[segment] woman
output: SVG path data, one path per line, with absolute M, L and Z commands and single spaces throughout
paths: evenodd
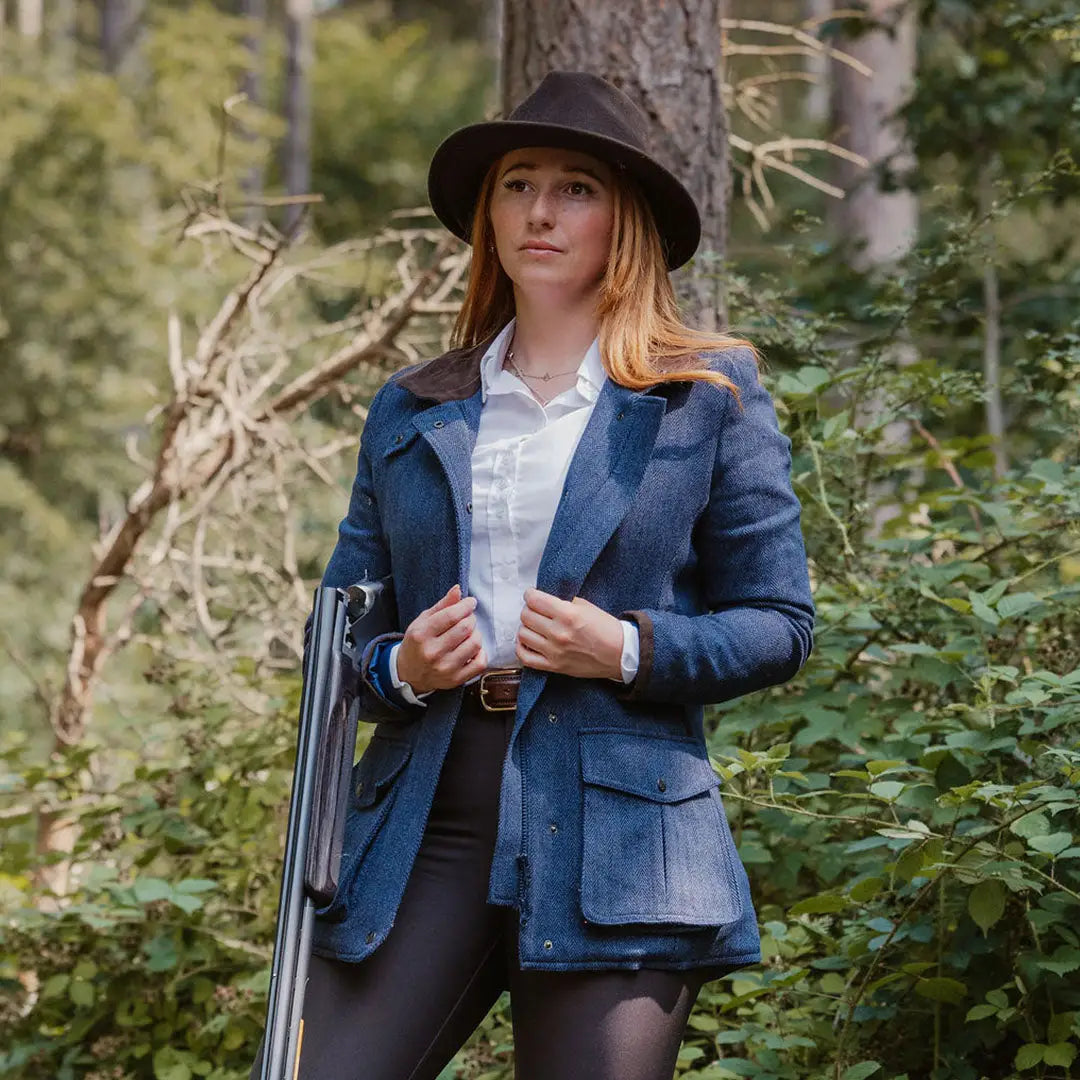
M 474 125 L 452 134 L 434 155 L 428 180 L 433 209 L 447 227 L 474 246 L 468 289 L 452 352 L 397 373 L 377 393 L 363 431 L 356 480 L 323 584 L 339 586 L 392 573 L 401 630 L 374 640 L 364 655 L 369 718 L 379 722 L 356 770 L 338 898 L 320 913 L 306 1001 L 300 1077 L 330 1080 L 434 1080 L 505 989 L 510 990 L 517 1080 L 668 1080 L 687 1018 L 703 982 L 759 960 L 756 918 L 704 743 L 703 706 L 784 681 L 803 665 L 811 649 L 813 613 L 788 448 L 746 342 L 687 329 L 679 321 L 668 273 L 692 256 L 699 238 L 699 213 L 684 186 L 647 153 L 645 117 L 619 90 L 591 74 L 554 72 L 506 120 Z

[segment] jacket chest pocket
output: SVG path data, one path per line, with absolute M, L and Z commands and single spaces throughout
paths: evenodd
M 639 731 L 596 729 L 579 733 L 584 798 L 581 891 L 582 915 L 590 922 L 603 925 L 660 924 L 666 927 L 712 927 L 737 921 L 743 910 L 736 869 L 738 859 L 719 793 L 719 779 L 697 741 L 688 737 L 644 734 Z

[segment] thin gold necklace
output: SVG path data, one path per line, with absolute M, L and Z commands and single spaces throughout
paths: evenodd
M 514 362 L 513 357 L 514 351 L 512 346 L 507 350 L 506 359 L 512 370 L 522 379 L 538 379 L 546 382 L 559 376 L 573 373 L 578 371 L 578 367 L 567 371 L 559 373 L 552 373 L 540 375 L 532 375 L 522 372 Z M 551 399 L 543 397 L 540 399 L 542 404 L 547 405 Z M 534 395 L 538 396 L 535 390 L 533 390 Z

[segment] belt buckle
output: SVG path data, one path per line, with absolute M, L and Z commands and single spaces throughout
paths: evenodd
M 520 669 L 512 668 L 493 669 L 481 675 L 478 685 L 478 690 L 482 707 L 487 711 L 511 711 L 516 709 L 516 703 L 503 705 L 488 705 L 486 695 L 491 692 L 485 684 L 486 679 L 491 675 L 502 674 L 510 674 L 516 672 Z

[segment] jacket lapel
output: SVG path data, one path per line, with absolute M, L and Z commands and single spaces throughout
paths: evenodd
M 537 588 L 567 601 L 576 596 L 588 572 L 628 510 L 647 467 L 668 400 L 662 395 L 628 389 L 608 379 L 604 383 L 571 462 L 539 567 Z M 400 377 L 397 383 L 422 398 L 433 399 L 437 403 L 413 416 L 412 423 L 439 458 L 448 482 L 454 509 L 457 539 L 457 578 L 465 591 L 469 573 L 471 518 L 467 508 L 472 496 L 471 460 L 482 410 L 479 365 L 490 339 L 473 348 L 448 353 Z M 518 719 L 523 720 L 543 689 L 547 673 L 527 668 L 519 688 Z M 450 586 L 439 583 L 441 591 Z

